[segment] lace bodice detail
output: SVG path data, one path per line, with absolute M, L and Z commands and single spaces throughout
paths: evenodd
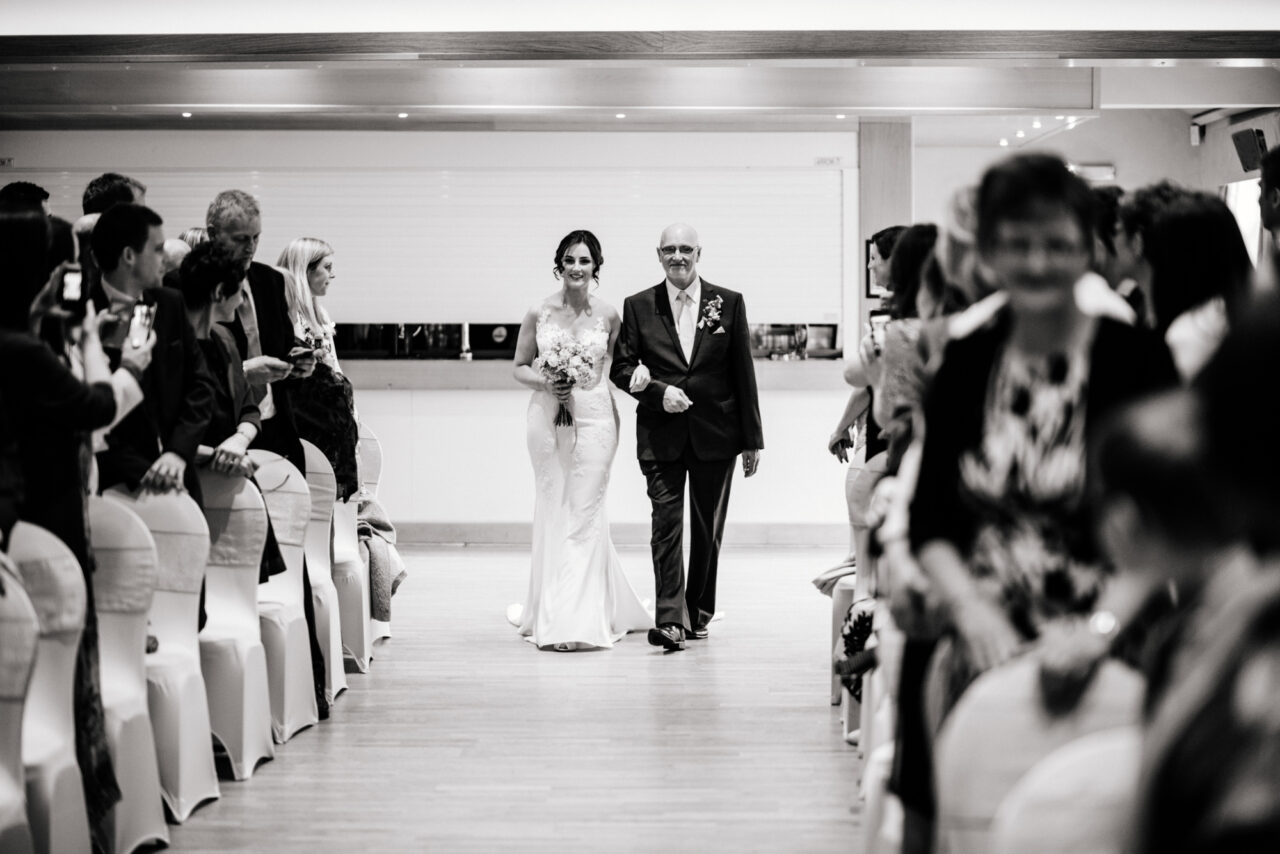
M 594 389 L 600 382 L 608 353 L 609 327 L 604 317 L 598 318 L 595 323 L 583 331 L 578 333 L 549 321 L 551 307 L 544 307 L 538 315 L 536 329 L 536 341 L 540 353 L 547 352 L 555 346 L 557 341 L 564 339 L 576 340 L 587 346 L 592 362 L 593 381 L 580 387 L 583 391 Z

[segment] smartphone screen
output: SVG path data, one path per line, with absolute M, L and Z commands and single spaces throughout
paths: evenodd
M 140 303 L 134 306 L 128 330 L 128 338 L 132 347 L 138 348 L 144 345 L 150 333 L 154 319 L 154 307 Z
M 63 302 L 77 302 L 81 300 L 82 296 L 82 274 L 77 271 L 66 271 L 63 276 L 62 294 L 61 298 Z

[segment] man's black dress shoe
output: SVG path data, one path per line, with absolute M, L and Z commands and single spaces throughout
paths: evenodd
M 660 646 L 669 651 L 676 651 L 685 649 L 685 636 L 683 627 L 678 625 L 665 625 L 657 628 L 650 629 L 647 636 L 649 645 Z
M 709 635 L 709 629 L 705 626 L 694 626 L 687 634 L 688 639 L 696 639 L 698 640 L 707 639 Z

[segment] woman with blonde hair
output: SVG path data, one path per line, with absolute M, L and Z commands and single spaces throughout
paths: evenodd
M 301 393 L 292 394 L 296 426 L 300 437 L 314 444 L 324 453 L 334 470 L 338 486 L 338 497 L 344 501 L 359 491 L 357 463 L 358 426 L 352 386 L 340 370 L 334 344 L 334 324 L 318 299 L 327 293 L 333 278 L 333 247 L 321 239 L 303 237 L 291 241 L 279 256 L 278 265 L 285 274 L 287 302 L 295 336 L 300 344 L 315 350 L 316 370 L 310 377 L 287 380 L 288 385 L 298 386 Z

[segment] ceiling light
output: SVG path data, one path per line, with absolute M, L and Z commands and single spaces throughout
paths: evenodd
M 835 118 L 840 119 L 842 120 L 846 118 L 846 114 L 837 114 Z
M 624 119 L 626 118 L 626 114 L 624 113 L 619 113 L 615 114 L 615 119 Z
M 1033 129 L 1040 129 L 1042 126 L 1040 119 L 1035 119 L 1032 124 Z
M 181 114 L 183 118 L 190 118 L 192 117 L 192 113 L 190 112 L 183 112 Z
M 999 141 L 999 145 L 1002 147 L 1006 147 L 1010 144 L 1007 138 L 1001 138 Z
M 1025 137 L 1025 132 L 1022 130 L 1017 130 L 1015 136 L 1020 139 Z
M 1074 123 L 1078 120 L 1076 116 L 1068 116 L 1066 120 L 1070 123 Z
M 1057 115 L 1053 118 L 1055 118 L 1055 120 L 1061 121 L 1065 119 L 1065 116 L 1061 115 Z
M 398 113 L 398 118 L 403 119 L 407 118 L 410 115 L 406 112 L 400 112 L 402 113 Z

